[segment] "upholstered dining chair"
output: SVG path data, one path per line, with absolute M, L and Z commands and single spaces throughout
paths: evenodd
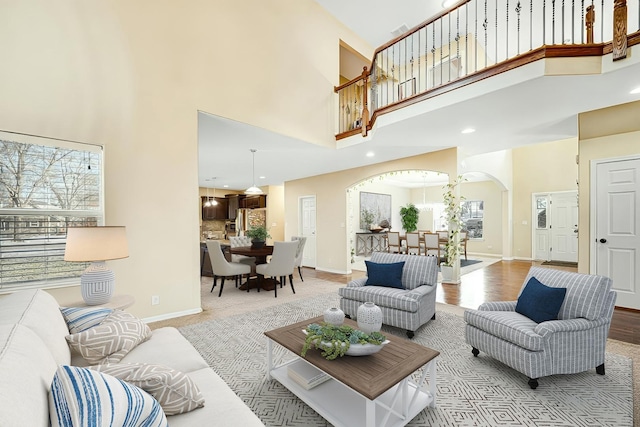
M 301 267 L 304 250 L 307 238 L 299 236 L 293 236 L 291 241 L 298 241 L 298 246 L 296 252 L 295 262 L 294 267 L 297 267 L 301 281 L 304 281 L 302 276 L 302 272 Z
M 280 282 L 280 288 L 286 281 L 288 275 L 293 293 L 295 294 L 295 289 L 293 283 L 293 273 L 295 262 L 295 256 L 299 243 L 298 241 L 282 242 L 275 241 L 273 251 L 270 263 L 264 264 L 256 265 L 256 271 L 260 286 L 264 276 L 269 276 L 274 278 L 278 277 Z M 274 288 L 274 296 L 277 297 L 277 282 Z
M 246 236 L 233 236 L 229 238 L 230 248 L 243 247 L 247 247 L 252 245 L 251 238 Z M 243 255 L 231 254 L 231 262 L 237 262 L 246 264 L 252 266 L 252 268 L 255 268 L 256 258 Z
M 533 389 L 538 388 L 538 379 L 549 375 L 578 373 L 593 369 L 600 375 L 605 375 L 605 349 L 617 293 L 612 290 L 612 280 L 608 277 L 570 272 L 533 266 L 524 281 L 517 301 L 488 302 L 481 304 L 477 310 L 467 309 L 464 314 L 466 342 L 471 345 L 473 355 L 477 357 L 482 352 L 529 377 L 528 385 Z
M 388 252 L 395 253 L 403 253 L 403 248 L 401 245 L 400 237 L 400 233 L 398 232 L 393 232 L 389 231 L 387 234 L 387 242 L 388 240 L 387 248 Z
M 413 232 L 409 233 L 406 233 L 406 254 L 412 254 L 421 255 L 420 236 L 418 232 Z
M 235 277 L 236 288 L 238 285 L 239 278 L 245 275 L 249 276 L 251 272 L 251 265 L 232 262 L 228 262 L 224 256 L 219 241 L 211 240 L 206 242 L 211 262 L 213 274 L 213 285 L 210 292 L 212 292 L 216 285 L 218 277 L 222 277 L 219 293 L 219 297 L 221 296 L 226 276 L 227 277 Z M 247 286 L 247 291 L 249 291 L 249 286 Z
M 436 256 L 437 265 L 440 265 L 441 249 L 439 241 L 439 237 L 437 233 L 424 233 L 423 238 L 425 250 L 425 255 L 430 256 Z

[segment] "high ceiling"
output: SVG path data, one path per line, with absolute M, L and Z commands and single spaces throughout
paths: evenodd
M 545 76 L 541 64 L 534 63 L 456 90 L 427 101 L 379 117 L 372 135 L 364 144 L 358 136 L 340 142 L 339 149 L 322 147 L 242 123 L 204 113 L 199 113 L 199 183 L 200 187 L 219 188 L 226 185 L 231 190 L 244 190 L 253 184 L 251 149 L 255 149 L 255 185 L 281 185 L 287 181 L 406 157 L 457 146 L 467 154 L 477 154 L 574 137 L 577 133 L 577 113 L 640 99 L 640 94 L 630 95 L 629 91 L 640 86 L 640 59 L 631 57 L 604 74 L 576 76 Z M 379 46 L 393 38 L 391 31 L 405 24 L 409 28 L 442 11 L 440 0 L 402 0 L 391 3 L 377 0 L 315 0 L 323 7 L 373 46 Z M 472 126 L 477 132 L 462 135 L 461 129 Z M 391 185 L 412 186 L 400 182 Z M 422 182 L 418 176 L 413 184 Z

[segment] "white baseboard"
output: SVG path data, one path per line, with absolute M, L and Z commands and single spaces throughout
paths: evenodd
M 189 315 L 198 314 L 202 312 L 202 308 L 195 308 L 178 312 L 174 312 L 145 318 L 141 319 L 146 323 L 151 323 L 170 319 L 184 316 Z
M 327 269 L 319 267 L 316 267 L 316 270 L 330 273 L 339 274 L 349 274 L 351 273 L 345 270 Z

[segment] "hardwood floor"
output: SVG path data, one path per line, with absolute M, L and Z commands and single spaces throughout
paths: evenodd
M 466 308 L 476 308 L 482 303 L 488 301 L 497 301 L 516 300 L 519 291 L 529 269 L 533 265 L 540 265 L 540 262 L 520 261 L 500 261 L 483 269 L 474 271 L 463 276 L 461 285 L 438 285 L 437 294 L 437 301 Z M 609 338 L 640 345 L 640 312 L 621 308 L 616 308 L 613 316 L 609 334 Z M 345 284 L 352 279 L 366 276 L 365 272 L 355 271 L 350 275 L 342 275 L 317 271 L 305 267 L 303 275 Z M 564 267 L 550 267 L 567 271 L 576 271 L 576 268 Z

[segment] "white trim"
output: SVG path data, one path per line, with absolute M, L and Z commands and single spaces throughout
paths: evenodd
M 350 274 L 349 271 L 345 270 L 329 269 L 324 268 L 316 267 L 316 271 L 320 271 L 338 274 Z
M 199 308 L 195 308 L 178 312 L 174 312 L 155 316 L 143 318 L 142 321 L 146 323 L 151 323 L 171 319 L 188 315 L 192 315 L 201 313 L 203 311 L 201 307 L 197 307 Z

